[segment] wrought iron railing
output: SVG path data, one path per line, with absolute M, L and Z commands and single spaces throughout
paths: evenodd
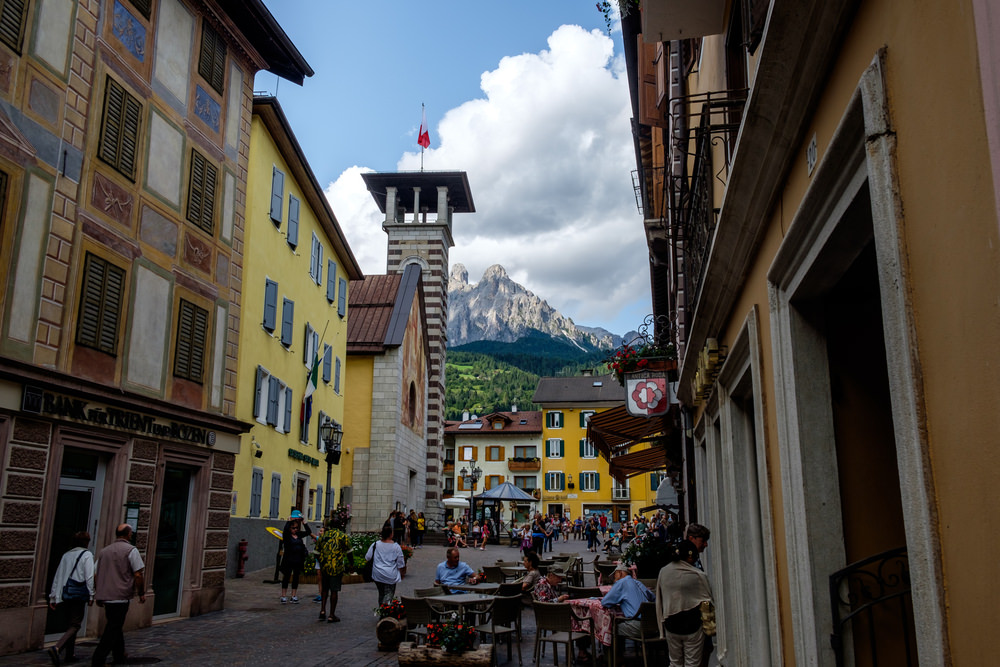
M 916 665 L 915 636 L 909 568 L 906 547 L 898 547 L 854 563 L 830 576 L 829 589 L 833 619 L 832 647 L 835 653 L 837 667 L 848 664 L 847 655 L 854 655 L 853 664 L 886 665 Z

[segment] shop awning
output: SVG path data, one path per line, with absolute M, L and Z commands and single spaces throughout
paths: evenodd
M 609 461 L 617 449 L 649 441 L 668 432 L 671 428 L 672 415 L 667 415 L 649 418 L 632 416 L 627 411 L 626 407 L 622 405 L 594 415 L 589 419 L 587 437 L 604 457 Z
M 612 457 L 609 462 L 609 474 L 623 484 L 626 478 L 651 471 L 667 469 L 669 462 L 666 445 L 660 444 L 645 449 Z

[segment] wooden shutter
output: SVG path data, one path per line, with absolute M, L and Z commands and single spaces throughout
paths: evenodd
M 196 151 L 192 149 L 191 162 L 191 172 L 189 180 L 189 189 L 187 219 L 209 234 L 213 233 L 214 223 L 214 207 L 217 183 L 217 169 Z
M 20 55 L 26 19 L 26 0 L 3 0 L 0 6 L 0 40 Z
M 263 327 L 269 332 L 273 332 L 276 326 L 277 294 L 278 283 L 266 278 L 265 289 L 265 299 L 264 306 Z
M 289 194 L 289 217 L 286 238 L 287 242 L 291 247 L 295 248 L 298 244 L 300 205 L 299 199 Z M 280 218 L 280 209 L 279 211 L 279 220 Z
M 282 431 L 286 433 L 291 431 L 292 417 L 292 389 L 286 386 L 285 391 L 285 402 L 284 421 Z
M 346 316 L 346 312 L 348 296 L 348 281 L 344 278 L 340 278 L 339 281 L 338 308 L 338 315 L 342 318 Z
M 119 164 L 117 169 L 132 180 L 135 181 L 137 155 L 142 108 L 138 100 L 125 92 Z
M 131 4 L 141 13 L 144 18 L 149 19 L 151 12 L 151 0 L 130 0 Z
M 292 340 L 294 316 L 294 302 L 286 298 L 283 298 L 282 326 L 281 333 L 281 340 L 282 344 L 288 347 L 292 344 Z
M 326 299 L 331 303 L 336 299 L 337 281 L 336 275 L 337 265 L 333 259 L 328 259 L 327 282 L 326 289 L 327 287 Z
M 226 45 L 219 34 L 213 29 L 203 19 L 201 47 L 198 70 L 200 75 L 208 82 L 211 87 L 221 94 L 224 89 L 226 50 Z
M 260 409 L 264 380 L 266 376 L 266 373 L 262 367 L 258 366 L 257 368 L 253 409 L 253 415 L 256 419 L 260 417 Z
M 283 186 L 284 174 L 275 167 L 273 167 L 272 176 L 272 185 L 270 211 L 270 217 L 275 224 L 279 227 L 282 220 L 283 190 Z
M 638 79 L 640 88 L 639 101 L 639 122 L 643 124 L 662 128 L 666 127 L 665 115 L 657 107 L 658 98 L 656 68 L 656 43 L 648 44 L 643 41 L 643 37 L 640 33 L 637 37 Z
M 77 344 L 93 348 L 112 355 L 116 354 L 118 327 L 125 280 L 125 271 L 95 255 L 87 253 L 85 262 L 83 282 L 81 288 L 81 296 L 79 318 L 77 333 Z
M 175 350 L 174 376 L 201 383 L 204 364 L 204 351 L 207 338 L 208 318 L 208 311 L 181 299 L 178 310 L 178 325 Z
M 328 345 L 324 345 L 323 366 L 323 380 L 325 383 L 329 383 L 331 379 L 332 365 L 332 348 Z

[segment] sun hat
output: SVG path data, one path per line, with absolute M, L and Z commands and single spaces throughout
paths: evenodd
M 619 571 L 629 573 L 631 573 L 630 569 L 623 563 L 619 563 L 615 569 L 614 572 L 618 572 Z
M 293 510 L 291 513 L 290 518 L 291 520 L 298 519 L 302 519 L 304 518 L 302 514 L 299 510 Z

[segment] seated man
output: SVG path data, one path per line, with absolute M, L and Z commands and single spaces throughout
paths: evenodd
M 465 583 L 476 584 L 475 573 L 469 565 L 460 561 L 460 551 L 455 547 L 449 547 L 446 552 L 446 560 L 437 566 L 435 584 L 444 587 L 447 593 L 459 593 L 463 591 L 448 588 L 449 586 L 460 585 Z
M 612 575 L 614 583 L 611 589 L 602 599 L 601 605 L 606 608 L 617 606 L 626 617 L 635 617 L 638 613 L 642 602 L 655 602 L 655 595 L 643 584 L 631 576 L 630 572 L 623 564 L 619 564 Z M 626 620 L 618 623 L 617 627 L 619 636 L 637 639 L 641 639 L 641 623 L 637 620 Z
M 563 580 L 563 576 L 557 571 L 550 569 L 545 577 L 539 579 L 535 584 L 532 593 L 534 599 L 543 602 L 564 602 L 570 598 L 568 594 L 559 595 L 556 589 Z

